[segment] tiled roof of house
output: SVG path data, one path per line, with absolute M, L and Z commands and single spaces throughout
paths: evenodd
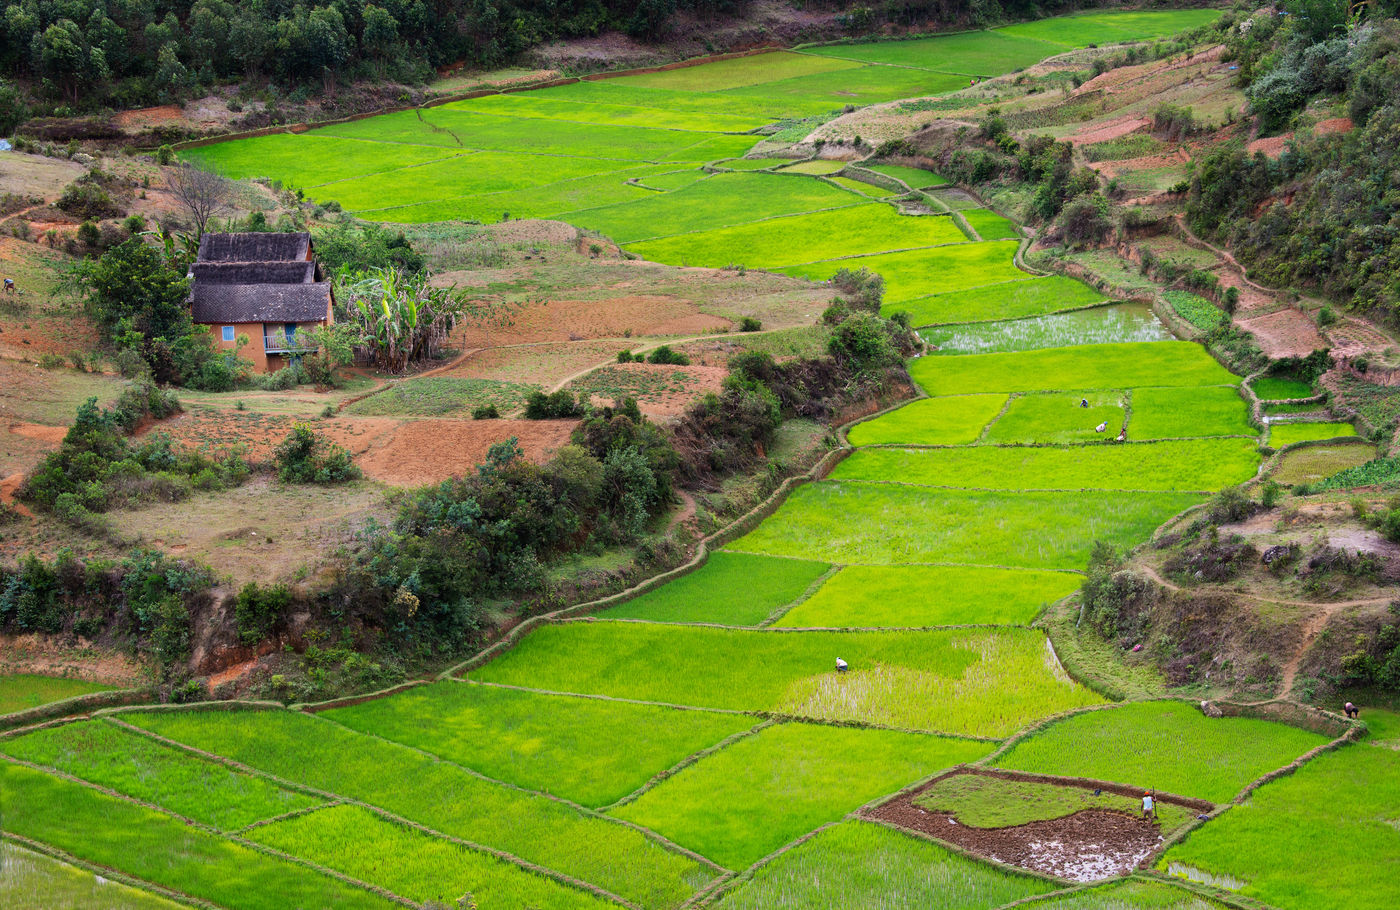
M 216 284 L 196 281 L 192 289 L 192 320 L 198 324 L 278 322 L 318 322 L 326 318 L 330 302 L 330 282 L 318 282 L 295 284 Z
M 243 233 L 207 233 L 201 238 L 197 259 L 201 262 L 257 262 L 303 260 L 308 258 L 311 242 L 310 233 L 247 232 Z
M 316 280 L 316 264 L 308 260 L 294 261 L 239 262 L 196 262 L 189 268 L 195 284 L 293 284 L 310 283 Z
M 204 235 L 200 243 L 198 259 L 190 268 L 192 279 L 190 298 L 193 321 L 201 324 L 270 322 L 319 322 L 326 319 L 331 296 L 330 282 L 319 281 L 315 262 L 309 258 L 310 234 L 232 233 Z

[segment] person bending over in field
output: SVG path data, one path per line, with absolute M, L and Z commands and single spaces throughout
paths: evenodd
M 1149 792 L 1144 792 L 1142 799 L 1142 816 L 1144 820 L 1155 820 L 1155 805 L 1153 795 Z
M 1345 712 L 1347 717 L 1351 719 L 1356 719 L 1359 715 L 1359 710 L 1352 702 L 1347 702 L 1344 707 Z
M 837 657 L 836 664 L 836 671 L 842 673 L 847 672 L 848 668 L 847 662 L 843 659 Z

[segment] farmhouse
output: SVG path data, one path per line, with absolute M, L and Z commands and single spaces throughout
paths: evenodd
M 273 372 L 303 353 L 315 349 L 303 333 L 314 326 L 329 326 L 333 321 L 333 293 L 315 260 L 310 233 L 209 233 L 202 236 L 196 262 L 191 265 L 191 313 L 194 323 L 208 326 L 218 347 L 237 352 L 261 372 Z M 240 351 L 240 337 L 248 338 Z

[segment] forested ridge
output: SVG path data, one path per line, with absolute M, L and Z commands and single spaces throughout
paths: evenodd
M 20 0 L 4 4 L 0 22 L 0 80 L 0 116 L 0 133 L 12 129 L 29 106 L 65 115 L 105 107 L 129 108 L 184 99 L 215 84 L 261 78 L 288 89 L 323 92 L 343 80 L 389 81 L 414 84 L 431 79 L 435 68 L 460 62 L 473 67 L 500 67 L 541 43 L 617 31 L 645 41 L 662 41 L 678 20 L 705 21 L 744 16 L 749 0 L 400 0 L 305 2 L 286 0 Z M 1024 0 L 909 0 L 870 5 L 838 1 L 792 4 L 833 14 L 838 25 L 854 35 L 890 23 L 901 27 L 979 25 L 1049 14 L 1076 6 L 1071 0 L 1034 4 Z
M 1393 323 L 1400 314 L 1400 159 L 1394 139 L 1400 132 L 1400 23 L 1395 2 L 1375 3 L 1356 13 L 1342 0 L 1291 0 L 1278 14 L 1271 11 L 1240 20 L 1227 35 L 1227 51 L 1239 64 L 1239 78 L 1266 135 L 1283 133 L 1308 120 L 1345 114 L 1353 128 L 1324 134 L 1301 129 L 1278 159 L 1247 154 L 1242 140 L 1224 144 L 1198 160 L 1188 211 L 1194 229 L 1229 244 L 1265 283 L 1316 288 Z

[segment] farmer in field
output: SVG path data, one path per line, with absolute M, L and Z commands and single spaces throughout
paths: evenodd
M 1347 718 L 1354 719 L 1359 716 L 1359 710 L 1352 702 L 1347 702 L 1344 707 Z
M 1155 820 L 1155 803 L 1151 792 L 1145 791 L 1142 798 L 1142 816 L 1144 820 Z
M 847 672 L 848 668 L 847 662 L 843 659 L 837 657 L 836 664 L 836 671 L 842 673 Z
M 4 280 L 4 292 L 7 294 L 14 294 L 16 289 L 14 279 L 7 277 Z

